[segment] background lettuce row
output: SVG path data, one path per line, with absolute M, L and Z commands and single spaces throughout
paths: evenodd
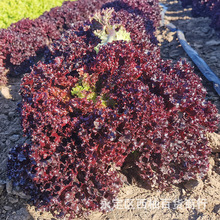
M 189 5 L 193 6 L 192 7 L 192 15 L 195 17 L 203 16 L 204 17 L 209 17 L 211 20 L 211 28 L 212 26 L 215 30 L 220 31 L 220 0 L 181 0 L 183 8 Z
M 18 21 L 24 18 L 29 18 L 34 19 L 38 17 L 46 11 L 50 10 L 52 8 L 57 6 L 61 6 L 64 1 L 65 0 L 9 0 L 11 1 L 5 0 L 1 0 L 0 3 L 0 28 L 6 28 L 11 25 L 10 24 Z M 71 0 L 69 1 L 73 1 L 75 0 Z
M 103 1 L 92 0 L 88 1 L 84 0 L 85 1 L 67 1 L 63 3 L 61 7 L 52 8 L 49 12 L 45 11 L 42 15 L 35 19 L 31 20 L 29 18 L 23 19 L 11 25 L 6 29 L 0 29 L 0 85 L 7 85 L 7 75 L 17 75 L 29 72 L 31 67 L 35 64 L 52 43 L 60 38 L 63 33 L 70 29 L 76 30 L 81 26 L 83 26 L 84 22 L 89 19 L 90 15 L 94 14 L 96 10 L 107 8 L 113 8 L 117 11 L 118 21 L 122 21 L 125 25 L 126 30 L 130 33 L 130 37 L 134 44 L 140 49 L 145 48 L 149 51 L 160 51 L 154 46 L 158 43 L 154 34 L 155 29 L 159 24 L 159 19 L 160 10 L 155 1 L 149 1 L 150 3 L 139 1 L 143 8 L 148 8 L 143 11 L 138 9 L 135 11 L 136 15 L 129 14 L 130 7 L 127 1 L 118 1 L 115 3 L 110 0 L 101 0 Z M 118 13 L 119 8 L 124 8 L 128 11 L 126 15 Z M 133 21 L 136 16 L 140 17 L 134 21 Z M 149 44 L 150 41 L 153 44 Z

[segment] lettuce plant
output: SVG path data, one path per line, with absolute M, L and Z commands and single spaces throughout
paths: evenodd
M 54 40 L 58 40 L 61 36 L 62 33 L 69 29 L 73 28 L 74 25 L 79 26 L 83 24 L 89 17 L 94 11 L 99 9 L 109 0 L 95 1 L 81 0 L 76 2 L 64 2 L 61 7 L 56 7 L 45 13 L 38 18 L 34 20 L 28 19 L 30 18 L 25 18 L 17 22 L 18 23 L 11 24 L 9 28 L 0 30 L 0 48 L 1 52 L 0 56 L 0 79 L 1 77 L 0 85 L 5 85 L 7 82 L 6 73 L 8 74 L 17 75 L 29 72 L 34 63 L 42 57 L 42 55 L 47 48 Z
M 85 21 L 94 14 L 94 12 L 102 8 L 114 8 L 117 13 L 114 13 L 114 20 L 122 21 L 127 33 L 131 33 L 131 37 L 141 49 L 150 44 L 151 48 L 145 48 L 151 51 L 153 46 L 155 50 L 155 45 L 157 42 L 154 33 L 155 29 L 159 24 L 159 16 L 160 10 L 158 6 L 158 1 L 151 1 L 147 2 L 142 0 L 137 4 L 131 0 L 112 2 L 109 0 L 95 1 L 97 0 L 80 0 L 73 2 L 64 2 L 62 6 L 54 8 L 34 20 L 30 20 L 29 18 L 23 19 L 12 25 L 7 29 L 0 29 L 0 47 L 1 51 L 0 66 L 0 85 L 5 85 L 7 82 L 6 74 L 19 75 L 30 71 L 30 69 L 37 61 L 47 49 L 50 44 L 61 37 L 62 33 L 69 29 L 77 29 L 82 26 Z M 118 32 L 124 34 L 125 30 L 123 28 Z M 153 44 L 148 43 L 149 39 Z M 117 22 L 113 25 L 117 27 Z M 117 38 L 121 37 L 119 33 Z
M 107 211 L 115 207 L 113 203 L 123 183 L 123 177 L 120 172 L 133 174 L 154 189 L 168 189 L 174 184 L 178 184 L 194 178 L 199 174 L 202 178 L 206 175 L 209 166 L 208 157 L 211 151 L 207 144 L 206 132 L 213 132 L 217 127 L 218 120 L 216 106 L 205 100 L 206 92 L 201 83 L 201 79 L 194 73 L 192 67 L 184 61 L 180 61 L 175 64 L 161 59 L 158 48 L 153 37 L 153 31 L 157 24 L 148 20 L 155 19 L 152 8 L 156 7 L 155 1 L 124 1 L 104 4 L 103 9 L 114 8 L 106 10 L 112 13 L 107 22 L 109 27 L 116 27 L 119 23 L 130 36 L 130 41 L 122 40 L 115 40 L 102 44 L 97 52 L 95 48 L 101 41 L 99 34 L 104 30 L 107 35 L 109 30 L 103 28 L 103 22 L 95 23 L 93 19 L 64 32 L 59 40 L 55 40 L 45 51 L 43 60 L 34 65 L 30 73 L 25 74 L 22 81 L 20 93 L 22 97 L 21 110 L 23 132 L 31 139 L 30 143 L 14 147 L 10 152 L 8 164 L 8 176 L 14 184 L 31 194 L 35 205 L 43 210 L 51 211 L 54 216 L 72 219 L 76 217 L 86 216 L 91 210 Z M 136 34 L 142 36 L 146 41 L 137 41 Z M 102 208 L 102 201 L 108 202 L 109 206 Z M 94 33 L 99 25 L 101 31 Z
M 15 147 L 10 154 L 9 163 L 9 177 L 22 188 L 30 193 L 36 205 L 59 216 L 81 216 L 92 210 L 100 210 L 103 199 L 113 206 L 113 200 L 116 196 L 123 182 L 117 170 L 128 172 L 132 170 L 143 180 L 153 188 L 166 189 L 173 185 L 195 178 L 197 174 L 204 178 L 209 166 L 208 157 L 211 151 L 207 144 L 205 133 L 214 131 L 218 120 L 217 115 L 217 109 L 209 102 L 205 101 L 205 91 L 199 79 L 193 72 L 191 67 L 183 61 L 173 65 L 168 61 L 162 61 L 160 57 L 144 54 L 136 49 L 134 45 L 120 41 L 115 41 L 102 46 L 97 56 L 89 63 L 84 63 L 82 69 L 67 67 L 65 59 L 57 56 L 51 64 L 38 63 L 31 73 L 24 76 L 21 88 L 22 102 L 22 125 L 26 134 L 31 137 L 31 144 Z M 73 95 L 72 91 L 79 82 L 79 75 L 81 71 L 88 73 L 87 82 L 90 88 L 95 88 L 96 100 L 81 96 Z M 115 103 L 103 105 L 101 100 L 105 95 Z
M 212 27 L 219 31 L 220 29 L 220 1 L 218 0 L 181 0 L 183 7 L 185 7 L 188 5 L 192 5 L 192 15 L 196 17 L 201 16 L 207 17 L 206 16 L 210 17 L 212 21 L 211 24 Z

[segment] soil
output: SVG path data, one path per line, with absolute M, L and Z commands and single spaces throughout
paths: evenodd
M 172 190 L 168 192 L 153 191 L 139 187 L 137 183 L 133 182 L 131 183 L 125 182 L 115 203 L 116 209 L 106 213 L 94 212 L 87 218 L 91 220 L 137 220 L 146 219 L 159 220 L 163 219 L 182 220 L 214 220 L 220 219 L 220 160 L 219 156 L 220 140 L 220 129 L 214 134 L 208 136 L 213 152 L 210 156 L 210 169 L 207 175 L 203 180 L 199 179 L 190 181 L 177 187 L 175 185 Z M 17 189 L 13 189 L 11 183 L 6 176 L 8 151 L 16 144 L 22 143 L 26 140 L 22 135 L 22 131 L 20 119 L 17 109 L 17 105 L 21 100 L 19 93 L 19 89 L 21 78 L 9 77 L 8 87 L 0 88 L 1 92 L 0 99 L 0 196 L 0 219 L 5 220 L 29 220 L 33 219 L 38 220 L 49 219 L 54 219 L 49 213 L 36 211 L 34 206 L 28 204 L 29 196 L 25 194 Z M 202 17 L 196 18 L 191 17 L 191 7 L 184 9 L 178 1 L 170 0 L 161 0 L 168 8 L 165 18 L 166 23 L 172 22 L 178 28 L 183 31 L 188 42 L 207 63 L 214 72 L 220 77 L 220 39 L 214 29 L 209 26 L 211 19 Z M 161 54 L 163 59 L 171 59 L 177 62 L 180 58 L 192 62 L 182 48 L 177 38 L 176 33 L 170 31 L 164 27 L 160 27 L 157 31 L 158 40 L 161 47 Z M 204 87 L 207 89 L 207 99 L 214 103 L 220 112 L 220 100 L 218 95 L 213 88 L 213 84 L 206 80 L 195 66 L 195 71 L 202 79 Z M 103 202 L 103 206 L 108 205 Z

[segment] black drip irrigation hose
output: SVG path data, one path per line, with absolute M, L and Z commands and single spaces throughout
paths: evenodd
M 165 15 L 168 8 L 163 4 L 160 4 L 160 5 L 163 9 L 161 13 L 162 20 L 161 22 L 162 26 L 165 26 L 172 32 L 177 32 L 177 36 L 179 41 L 181 45 L 185 51 L 201 72 L 209 81 L 213 82 L 213 85 L 216 92 L 220 95 L 220 80 L 216 75 L 210 68 L 206 63 L 198 54 L 187 42 L 185 38 L 184 33 L 171 23 L 165 25 L 164 18 Z

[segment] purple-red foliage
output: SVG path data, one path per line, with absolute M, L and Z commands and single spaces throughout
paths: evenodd
M 22 125 L 25 133 L 31 137 L 32 144 L 18 147 L 13 150 L 9 159 L 9 177 L 24 189 L 28 191 L 33 191 L 32 195 L 36 205 L 55 214 L 57 212 L 62 215 L 80 216 L 91 210 L 107 210 L 102 207 L 102 201 L 112 202 L 117 194 L 122 182 L 116 169 L 133 169 L 147 183 L 153 187 L 163 189 L 175 184 L 194 178 L 198 173 L 203 177 L 208 169 L 208 156 L 210 152 L 205 134 L 208 131 L 212 132 L 216 129 L 217 119 L 217 109 L 209 102 L 205 101 L 206 92 L 202 85 L 198 76 L 194 74 L 192 69 L 186 62 L 179 62 L 174 65 L 169 62 L 160 59 L 159 53 L 144 53 L 131 43 L 119 41 L 102 46 L 97 56 L 91 50 L 93 44 L 87 46 L 80 41 L 84 37 L 69 34 L 71 51 L 66 57 L 64 53 L 68 40 L 61 42 L 63 52 L 48 64 L 40 62 L 33 69 L 31 73 L 25 75 L 21 86 L 22 104 Z M 83 74 L 88 74 L 86 81 L 96 93 L 96 100 L 91 100 L 71 95 L 71 91 Z M 81 59 L 78 66 L 79 58 L 88 52 L 94 54 L 90 60 Z M 104 106 L 101 101 L 104 97 L 108 104 Z M 82 47 L 77 46 L 78 40 L 82 43 Z
M 19 74 L 31 71 L 30 68 L 39 58 L 35 58 L 43 53 L 49 44 L 50 45 L 54 40 L 59 39 L 64 31 L 80 24 L 81 25 L 88 19 L 89 15 L 96 10 L 100 9 L 102 5 L 106 2 L 108 2 L 104 0 L 100 1 L 96 1 L 80 0 L 82 1 L 70 2 L 66 2 L 60 7 L 53 8 L 50 12 L 46 12 L 41 16 L 34 20 L 27 19 L 23 19 L 17 23 L 13 24 L 7 29 L 0 29 L 0 43 L 2 51 L 2 56 L 3 62 L 0 63 L 1 67 L 0 72 L 0 77 L 4 73 L 6 68 L 10 70 L 10 73 L 15 74 Z M 5 80 L 1 83 L 4 84 Z
M 183 7 L 185 7 L 189 5 L 192 5 L 192 15 L 196 17 L 201 16 L 206 16 L 210 17 L 212 21 L 211 26 L 217 30 L 220 30 L 220 0 L 181 0 Z
M 57 32 L 50 31 L 54 43 L 49 42 L 44 53 L 44 62 L 40 61 L 34 65 L 30 74 L 25 74 L 21 84 L 22 106 L 22 123 L 24 134 L 31 139 L 31 143 L 15 147 L 10 153 L 8 165 L 8 175 L 14 183 L 31 194 L 34 203 L 42 209 L 51 211 L 54 215 L 65 216 L 82 216 L 93 210 L 101 210 L 106 211 L 113 206 L 113 200 L 116 196 L 122 183 L 118 170 L 125 171 L 133 170 L 138 176 L 153 188 L 167 189 L 172 184 L 177 184 L 187 180 L 195 178 L 197 174 L 203 177 L 208 169 L 208 157 L 210 150 L 207 144 L 206 132 L 213 132 L 218 122 L 217 111 L 213 104 L 205 100 L 206 92 L 202 85 L 199 77 L 194 74 L 192 68 L 183 61 L 173 64 L 169 61 L 162 60 L 153 35 L 154 31 L 158 24 L 157 16 L 159 15 L 158 5 L 153 1 L 133 1 L 123 0 L 104 4 L 97 1 L 84 7 L 75 3 L 66 3 L 60 8 L 56 8 L 39 18 L 56 24 Z M 131 35 L 131 42 L 116 41 L 101 47 L 97 55 L 94 48 L 100 41 L 92 32 L 92 24 L 86 21 L 88 7 L 93 13 L 96 7 L 112 7 L 116 10 L 111 20 L 112 24 L 121 23 Z M 95 99 L 80 98 L 71 94 L 71 89 L 83 80 L 84 79 L 93 91 L 83 91 L 88 96 L 95 92 Z M 27 28 L 20 27 L 24 34 L 30 30 L 28 19 Z M 109 202 L 110 207 L 102 206 L 102 202 Z M 60 34 L 61 38 L 57 40 L 54 32 Z M 69 7 L 76 4 L 79 9 Z M 7 35 L 11 32 L 13 40 L 13 31 L 6 31 Z M 61 29 L 69 29 L 61 34 Z M 79 13 L 67 13 L 74 10 Z M 39 45 L 44 45 L 38 38 Z M 14 32 L 19 31 L 15 25 Z M 65 18 L 61 15 L 64 9 Z M 155 10 L 150 9 L 151 5 Z
M 97 10 L 108 7 L 116 7 L 120 10 L 124 7 L 124 12 L 126 9 L 130 16 L 128 17 L 123 16 L 124 21 L 129 28 L 129 22 L 128 18 L 131 19 L 131 25 L 130 30 L 133 30 L 132 35 L 132 39 L 142 42 L 146 41 L 146 36 L 142 37 L 144 32 L 149 36 L 152 42 L 156 43 L 156 39 L 153 34 L 153 32 L 159 23 L 159 9 L 158 0 L 154 1 L 150 0 L 146 1 L 141 0 L 131 1 L 125 0 L 117 1 L 107 4 L 112 0 L 104 0 L 100 1 L 92 0 L 78 0 L 80 1 L 68 2 L 64 2 L 62 6 L 51 9 L 49 12 L 45 12 L 42 16 L 34 20 L 24 19 L 12 25 L 7 29 L 0 29 L 0 47 L 2 51 L 0 62 L 0 78 L 2 78 L 1 83 L 5 85 L 6 79 L 6 69 L 9 69 L 11 74 L 19 74 L 29 72 L 32 65 L 40 58 L 42 54 L 53 41 L 58 39 L 61 37 L 62 33 L 69 29 L 77 29 Z M 138 21 L 141 16 L 141 20 L 139 26 L 133 22 L 135 18 L 137 24 Z
M 60 37 L 60 33 L 57 29 L 55 25 L 51 22 L 40 19 L 33 21 L 28 19 L 24 19 L 14 24 L 13 24 L 7 29 L 0 29 L 0 40 L 2 52 L 4 58 L 5 66 L 2 66 L 8 68 L 15 74 L 24 73 L 29 71 L 29 67 L 33 64 L 35 57 L 44 51 L 46 47 L 51 41 Z
M 2 46 L 0 41 L 0 85 L 6 85 L 7 83 L 7 78 L 6 74 L 7 76 L 6 72 L 7 72 L 5 67 L 5 63 L 4 62 L 5 58 L 1 50 Z
M 186 62 L 179 62 L 173 66 L 169 61 L 163 61 L 156 55 L 152 55 L 140 54 L 140 51 L 134 51 L 133 45 L 115 43 L 113 51 L 113 45 L 106 46 L 100 53 L 92 68 L 91 76 L 105 82 L 100 94 L 106 94 L 116 102 L 116 106 L 107 118 L 110 118 L 109 122 L 114 127 L 111 131 L 115 137 L 114 142 L 122 142 L 126 149 L 129 167 L 133 167 L 141 176 L 145 180 L 152 186 L 162 188 L 167 187 L 173 183 L 178 183 L 195 177 L 198 172 L 203 177 L 208 169 L 208 155 L 210 152 L 205 135 L 207 131 L 215 131 L 217 122 L 217 109 L 209 102 L 205 101 L 206 92 L 202 85 L 198 76 L 194 74 L 192 69 Z M 135 150 L 136 153 L 132 158 L 132 163 L 128 155 Z M 126 159 L 123 165 L 126 166 Z
M 157 41 L 155 35 L 155 29 L 159 26 L 160 18 L 160 9 L 158 6 L 158 1 L 153 1 L 151 0 L 147 1 L 141 0 L 137 1 L 127 0 L 117 1 L 106 4 L 103 8 L 111 7 L 115 9 L 115 12 L 112 20 L 114 24 L 122 22 L 122 23 L 128 32 L 131 33 L 131 38 L 135 45 L 136 45 L 141 49 L 146 49 L 145 46 L 150 47 L 148 46 L 155 47 Z M 146 48 L 151 51 L 156 48 Z
M 212 21 L 211 26 L 218 30 L 219 32 L 220 30 L 220 1 L 218 0 L 217 2 L 213 4 L 211 12 L 211 17 Z
M 29 148 L 29 156 L 25 161 L 33 161 L 29 167 L 19 162 L 19 154 L 12 158 L 9 163 L 10 176 L 15 180 L 19 179 L 17 173 L 25 175 L 27 185 L 23 189 L 27 189 L 29 185 L 35 185 L 35 190 L 38 194 L 34 196 L 35 204 L 54 213 L 58 212 L 61 215 L 71 214 L 72 219 L 75 215 L 79 216 L 89 211 L 97 209 L 101 209 L 100 204 L 103 198 L 111 202 L 119 190 L 121 183 L 118 173 L 114 170 L 110 170 L 110 164 L 103 161 L 97 150 L 99 146 L 92 144 L 88 147 L 87 139 L 92 143 L 92 137 L 86 136 L 90 129 L 94 129 L 94 121 L 102 115 L 101 112 L 95 104 L 83 99 L 76 98 L 72 98 L 70 94 L 71 89 L 78 80 L 77 73 L 66 69 L 65 62 L 61 57 L 57 57 L 52 64 L 45 64 L 39 63 L 29 75 L 25 75 L 22 83 L 21 92 L 23 99 L 22 112 L 24 132 L 30 134 L 32 142 Z M 15 170 L 10 164 L 16 164 Z M 26 173 L 21 172 L 25 169 Z

